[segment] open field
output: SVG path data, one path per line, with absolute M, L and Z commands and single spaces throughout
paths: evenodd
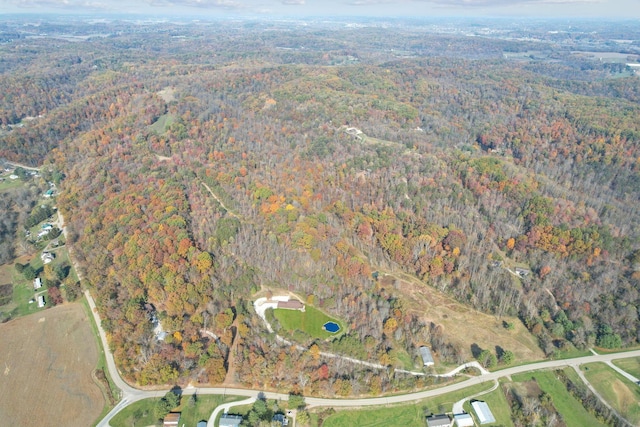
M 344 330 L 344 326 L 340 321 L 330 317 L 321 311 L 311 306 L 307 305 L 304 312 L 296 310 L 280 309 L 274 309 L 274 315 L 284 330 L 291 332 L 299 330 L 314 338 L 318 338 L 323 339 L 335 336 Z M 331 333 L 323 329 L 323 325 L 329 321 L 334 322 L 340 325 L 340 330 L 335 333 Z
M 426 426 L 425 416 L 433 413 L 450 412 L 454 403 L 461 399 L 491 388 L 494 384 L 489 382 L 474 386 L 455 392 L 424 400 L 412 405 L 401 405 L 365 410 L 342 410 L 327 418 L 321 426 L 326 427 L 350 427 L 354 426 L 365 427 L 383 426 L 387 427 L 414 426 Z
M 186 396 L 182 397 L 180 406 L 173 411 L 181 413 L 180 425 L 189 426 L 195 426 L 200 420 L 208 420 L 214 409 L 221 404 L 236 401 L 244 398 L 233 396 L 203 395 L 197 396 L 195 404 L 192 407 L 189 403 L 190 396 Z M 161 398 L 151 398 L 139 401 L 126 407 L 110 421 L 111 426 L 116 427 L 135 427 L 162 426 L 162 422 L 155 417 L 154 410 Z
M 471 348 L 473 344 L 485 349 L 495 352 L 495 347 L 499 346 L 506 350 L 512 350 L 516 356 L 515 364 L 544 359 L 544 355 L 538 345 L 536 340 L 518 318 L 505 316 L 500 318 L 477 311 L 460 303 L 429 285 L 410 275 L 398 272 L 384 272 L 388 274 L 380 281 L 395 280 L 395 285 L 401 294 L 406 296 L 402 298 L 409 310 L 421 318 L 441 326 L 449 339 L 460 346 L 468 360 L 472 360 Z M 513 323 L 515 327 L 511 330 L 507 330 L 504 326 L 504 321 Z
M 98 348 L 85 311 L 79 302 L 56 307 L 41 313 L 25 317 L 0 325 L 1 344 L 0 349 L 0 362 L 3 370 L 2 383 L 0 390 L 0 415 L 3 425 L 28 426 L 87 426 L 92 424 L 100 414 L 105 403 L 102 393 L 91 377 L 98 360 Z
M 600 393 L 602 397 L 624 417 L 630 422 L 635 425 L 640 425 L 640 387 L 625 378 L 603 363 L 591 363 L 581 366 L 581 367 L 587 379 L 596 390 Z
M 167 127 L 171 125 L 175 120 L 175 116 L 168 114 L 164 114 L 158 118 L 158 120 L 148 127 L 150 131 L 157 133 L 159 136 L 165 133 Z
M 514 376 L 513 380 L 526 381 L 533 379 L 536 381 L 541 390 L 550 395 L 554 406 L 565 422 L 567 427 L 581 427 L 585 426 L 604 427 L 592 414 L 587 411 L 577 399 L 570 394 L 560 380 L 557 379 L 553 371 L 538 371 Z M 574 371 L 570 368 L 566 368 L 564 372 Z
M 640 358 L 631 358 L 627 359 L 621 359 L 613 361 L 614 365 L 622 369 L 637 378 L 640 378 Z

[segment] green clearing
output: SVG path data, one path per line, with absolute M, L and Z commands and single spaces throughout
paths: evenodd
M 513 424 L 511 420 L 511 411 L 501 386 L 489 393 L 477 397 L 478 400 L 481 400 L 486 402 L 490 408 L 496 420 L 496 423 L 490 425 L 513 427 Z M 469 399 L 463 406 L 466 412 L 470 414 L 474 414 Z
M 462 390 L 423 400 L 419 404 L 390 406 L 375 409 L 355 410 L 342 410 L 327 418 L 321 426 L 326 427 L 350 427 L 354 426 L 367 427 L 383 426 L 388 427 L 421 426 L 426 425 L 425 417 L 432 413 L 450 412 L 454 403 L 468 396 L 474 395 L 489 389 L 493 386 L 493 382 L 488 382 L 469 387 Z
M 587 379 L 590 383 L 601 395 L 605 400 L 633 425 L 640 425 L 640 387 L 627 379 L 615 371 L 604 363 L 591 363 L 582 365 L 582 369 Z
M 557 379 L 554 371 L 537 371 L 532 373 L 521 374 L 517 376 L 519 382 L 531 380 L 535 380 L 538 384 L 541 390 L 550 395 L 554 405 L 568 427 L 599 426 L 606 426 L 601 423 L 590 413 L 586 410 L 578 400 L 569 393 L 561 381 Z M 563 371 L 568 374 L 571 368 L 567 368 Z M 573 381 L 575 377 L 570 377 Z M 514 382 L 516 377 L 514 375 Z
M 175 412 L 181 412 L 180 425 L 191 426 L 195 426 L 199 420 L 208 420 L 215 408 L 221 404 L 236 401 L 243 398 L 236 396 L 205 395 L 197 396 L 195 403 L 190 403 L 190 395 L 182 397 L 181 401 L 181 405 L 173 410 Z M 154 411 L 157 404 L 162 397 L 146 399 L 136 402 L 126 407 L 109 422 L 114 427 L 134 427 L 161 426 L 162 422 L 155 417 Z
M 24 316 L 45 309 L 37 307 L 37 303 L 29 303 L 30 300 L 35 298 L 35 292 L 31 281 L 27 280 L 20 274 L 16 271 L 12 264 L 0 265 L 0 284 L 11 283 L 13 287 L 9 303 L 0 306 L 0 318 L 12 318 Z M 39 291 L 45 291 L 46 298 L 46 289 L 43 288 Z
M 0 182 L 0 192 L 8 190 L 19 187 L 25 182 L 19 179 L 11 180 L 13 179 L 8 178 L 8 174 L 7 176 L 3 176 L 4 180 Z
M 306 304 L 304 312 L 298 310 L 278 309 L 273 310 L 274 317 L 278 320 L 282 328 L 292 334 L 296 331 L 300 331 L 314 338 L 324 339 L 338 335 L 342 333 L 344 329 L 342 322 L 329 316 L 323 312 Z M 323 329 L 323 325 L 329 321 L 337 323 L 340 327 L 339 331 L 335 333 L 331 333 Z
M 613 364 L 630 374 L 636 377 L 636 378 L 640 378 L 640 358 L 636 357 L 635 358 L 621 359 L 613 361 Z
M 169 127 L 175 120 L 175 116 L 167 113 L 159 117 L 158 120 L 148 127 L 149 130 L 158 134 L 159 135 L 163 135 L 166 131 L 167 127 Z

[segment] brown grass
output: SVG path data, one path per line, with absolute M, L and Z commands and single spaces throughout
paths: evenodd
M 0 325 L 0 366 L 1 376 L 0 399 L 0 417 L 2 425 L 29 426 L 88 426 L 95 422 L 105 404 L 101 391 L 91 378 L 98 361 L 98 347 L 85 312 L 79 302 L 56 307 Z
M 638 405 L 634 395 L 624 383 L 617 379 L 612 383 L 612 388 L 620 407 L 626 412 L 632 405 Z
M 538 346 L 535 338 L 527 330 L 518 318 L 506 317 L 500 318 L 480 312 L 460 303 L 429 285 L 421 282 L 416 278 L 406 274 L 394 272 L 393 276 L 397 281 L 395 285 L 402 294 L 406 296 L 405 302 L 411 310 L 425 320 L 442 326 L 447 337 L 460 345 L 469 360 L 472 360 L 471 349 L 472 344 L 476 344 L 481 348 L 495 352 L 495 347 L 499 346 L 506 350 L 512 350 L 516 357 L 516 363 L 543 359 L 544 355 Z M 510 331 L 503 326 L 503 321 L 511 322 L 516 326 Z

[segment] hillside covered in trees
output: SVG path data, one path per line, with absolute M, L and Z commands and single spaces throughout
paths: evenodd
M 559 48 L 550 60 L 508 60 L 504 54 L 542 49 L 533 42 L 439 34 L 420 27 L 347 26 L 341 23 L 304 25 L 252 22 L 139 25 L 121 22 L 59 26 L 53 22 L 44 29 L 59 38 L 34 37 L 4 23 L 5 44 L 0 45 L 0 157 L 28 165 L 51 164 L 65 175 L 59 186 L 58 207 L 67 222 L 70 245 L 83 270 L 84 285 L 92 289 L 122 373 L 141 384 L 186 382 L 221 383 L 232 365 L 236 382 L 325 394 L 358 394 L 419 385 L 430 380 L 379 375 L 348 363 L 324 362 L 313 352 L 296 354 L 268 333 L 250 305 L 256 292 L 287 289 L 344 321 L 349 331 L 333 342 L 304 342 L 300 344 L 395 367 L 407 367 L 421 345 L 430 345 L 441 363 L 458 363 L 473 358 L 473 351 L 416 304 L 415 295 L 399 284 L 401 276 L 496 318 L 519 317 L 547 357 L 574 348 L 631 346 L 639 343 L 640 271 L 640 80 L 620 67 L 589 60 Z M 163 342 L 156 339 L 154 317 L 169 334 Z M 485 349 L 497 343 L 477 343 Z

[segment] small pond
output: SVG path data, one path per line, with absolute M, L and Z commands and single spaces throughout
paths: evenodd
M 336 323 L 334 322 L 327 322 L 323 325 L 323 329 L 331 333 L 334 333 L 339 331 L 340 330 L 340 326 Z

